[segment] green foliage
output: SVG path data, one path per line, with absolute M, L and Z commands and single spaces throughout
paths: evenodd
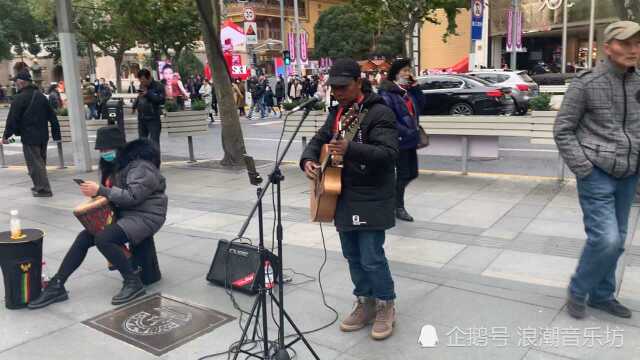
M 357 12 L 361 14 L 365 21 L 376 30 L 376 36 L 379 37 L 385 32 L 392 30 L 402 34 L 402 39 L 408 39 L 415 25 L 422 22 L 428 22 L 436 24 L 440 24 L 437 14 L 437 10 L 443 10 L 447 18 L 447 31 L 442 35 L 444 40 L 451 34 L 456 34 L 457 26 L 455 20 L 460 8 L 469 8 L 469 1 L 465 0 L 395 0 L 391 1 L 385 0 L 352 0 L 352 3 Z M 407 52 L 411 49 L 403 49 Z M 404 40 L 401 45 L 404 47 Z
M 319 18 L 314 27 L 315 35 L 315 56 L 337 58 L 350 57 L 358 59 L 364 58 L 369 51 L 372 41 L 372 29 L 355 10 L 351 4 L 333 6 L 321 13 Z
M 0 8 L 3 14 L 0 18 L 0 60 L 9 59 L 13 57 L 11 51 L 13 45 L 18 54 L 28 51 L 35 55 L 40 51 L 40 47 L 38 43 L 38 39 L 46 38 L 51 32 L 45 20 L 35 17 L 31 6 L 30 1 L 0 0 Z
M 151 47 L 151 50 L 155 57 L 162 53 L 167 59 L 175 60 L 179 59 L 183 51 L 195 48 L 195 42 L 202 37 L 199 17 L 194 0 L 122 0 L 123 3 L 119 10 L 128 18 L 131 25 L 128 30 L 136 33 L 139 40 Z
M 182 53 L 175 63 L 177 71 L 182 77 L 186 79 L 187 77 L 194 76 L 199 74 L 203 74 L 204 69 L 204 65 L 192 51 L 189 49 Z
M 202 100 L 193 100 L 191 103 L 191 110 L 196 111 L 202 111 L 206 109 L 206 103 Z
M 179 107 L 176 101 L 166 101 L 164 107 L 165 111 L 170 112 L 177 112 L 179 109 Z
M 392 58 L 402 53 L 403 38 L 401 33 L 394 31 L 378 31 L 374 23 L 350 4 L 344 4 L 331 7 L 322 13 L 314 28 L 316 43 L 314 57 L 330 57 L 334 58 L 347 57 L 361 59 L 376 55 Z
M 547 111 L 551 110 L 550 104 L 551 96 L 550 94 L 543 93 L 529 101 L 529 105 L 530 109 L 537 111 Z

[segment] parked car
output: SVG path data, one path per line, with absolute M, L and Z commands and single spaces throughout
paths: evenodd
M 513 114 L 514 104 L 511 94 L 511 88 L 498 86 L 481 79 L 465 75 L 430 75 L 417 77 L 418 85 L 425 96 L 425 104 L 422 110 L 422 115 L 508 115 Z
M 510 87 L 512 90 L 511 94 L 515 103 L 515 114 L 523 115 L 527 113 L 528 109 L 528 105 L 531 98 L 539 95 L 539 89 L 538 84 L 528 75 L 526 71 L 515 71 L 492 69 L 484 69 L 481 70 L 470 72 L 469 75 L 480 78 L 498 86 L 506 87 Z

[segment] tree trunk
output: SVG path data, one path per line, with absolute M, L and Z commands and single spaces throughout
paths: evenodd
M 231 80 L 221 47 L 219 28 L 220 9 L 218 0 L 196 0 L 203 30 L 205 46 L 219 107 L 222 128 L 221 137 L 224 154 L 221 164 L 225 166 L 236 166 L 243 164 L 243 156 L 246 152 L 242 130 L 236 105 Z
M 124 58 L 124 53 L 120 54 L 118 54 L 114 57 L 116 69 L 116 86 L 117 92 L 121 92 L 122 89 L 121 84 L 121 77 L 122 65 Z

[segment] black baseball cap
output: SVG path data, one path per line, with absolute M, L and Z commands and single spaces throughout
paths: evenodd
M 96 138 L 95 147 L 96 150 L 114 149 L 121 148 L 126 144 L 125 139 L 121 131 L 117 126 L 113 125 L 114 126 L 106 126 L 98 129 Z
M 28 81 L 33 81 L 29 72 L 25 70 L 21 70 L 16 76 L 11 79 L 13 81 L 19 80 Z
M 361 74 L 361 70 L 359 64 L 355 60 L 351 59 L 339 59 L 332 65 L 329 71 L 329 75 L 328 84 L 331 86 L 345 86 L 355 79 L 360 78 Z

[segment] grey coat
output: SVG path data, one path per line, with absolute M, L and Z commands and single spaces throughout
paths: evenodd
M 610 61 L 606 60 L 591 70 L 580 73 L 571 83 L 566 93 L 554 127 L 554 137 L 561 155 L 568 166 L 580 179 L 589 175 L 595 166 L 617 178 L 631 176 L 637 172 L 640 147 L 640 73 L 636 70 L 625 72 L 613 66 Z
M 98 194 L 107 197 L 114 206 L 118 225 L 122 228 L 131 244 L 136 245 L 155 234 L 165 222 L 168 204 L 168 199 L 165 193 L 166 185 L 165 179 L 159 171 L 160 157 L 158 149 L 147 140 L 139 139 L 129 143 L 118 154 L 116 161 L 116 170 L 110 176 L 114 185 L 110 188 L 103 186 L 99 188 Z

